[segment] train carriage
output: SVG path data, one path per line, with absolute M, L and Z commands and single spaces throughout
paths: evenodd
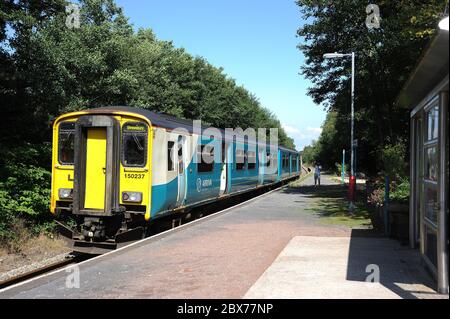
M 270 146 L 253 143 L 247 140 L 220 138 L 194 131 L 193 121 L 184 120 L 143 109 L 126 107 L 109 107 L 89 110 L 62 115 L 54 122 L 51 213 L 70 215 L 76 222 L 76 228 L 71 228 L 59 222 L 62 234 L 70 240 L 74 250 L 89 253 L 103 253 L 144 236 L 149 222 L 163 216 L 187 211 L 197 206 L 279 182 L 300 175 L 299 156 L 296 151 L 278 147 L 274 153 Z

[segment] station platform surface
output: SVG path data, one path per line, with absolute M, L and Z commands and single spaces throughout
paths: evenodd
M 410 299 L 418 298 L 427 299 L 443 299 L 449 296 L 439 295 L 429 286 L 433 285 L 428 275 L 420 265 L 420 257 L 407 248 L 402 247 L 395 241 L 383 238 L 345 237 L 304 237 L 300 236 L 293 238 L 276 260 L 247 293 L 244 298 L 249 299 Z
M 344 226 L 323 224 L 320 216 L 308 210 L 314 199 L 311 193 L 312 176 L 303 181 L 310 191 L 304 192 L 302 187 L 289 187 L 264 195 L 242 205 L 132 246 L 82 263 L 75 268 L 61 270 L 1 291 L 0 298 L 175 298 L 179 299 L 298 298 L 414 298 L 424 296 L 435 296 L 431 288 L 432 282 L 420 265 L 417 251 L 402 247 L 398 242 L 374 235 L 369 229 L 357 230 Z M 377 284 L 366 283 L 366 266 L 377 263 L 380 267 L 381 282 Z M 324 177 L 321 185 L 336 184 L 331 178 Z

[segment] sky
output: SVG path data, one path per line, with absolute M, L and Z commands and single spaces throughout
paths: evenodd
M 261 105 L 269 109 L 278 117 L 289 136 L 294 138 L 297 149 L 301 150 L 319 136 L 326 114 L 322 107 L 315 104 L 307 94 L 307 90 L 311 83 L 300 75 L 300 68 L 305 59 L 297 47 L 301 40 L 296 35 L 296 30 L 303 24 L 299 9 L 293 0 L 116 0 L 135 28 L 152 28 L 158 39 L 172 41 L 175 47 L 181 47 L 194 56 L 202 56 L 214 66 L 223 68 L 226 74 L 259 98 Z

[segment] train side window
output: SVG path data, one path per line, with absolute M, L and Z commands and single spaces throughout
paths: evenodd
M 247 153 L 248 165 L 248 169 L 251 170 L 255 169 L 256 167 L 256 152 L 250 151 Z
M 212 172 L 214 169 L 214 147 L 206 145 L 200 145 L 198 146 L 197 157 L 197 171 L 200 173 Z
M 64 122 L 60 124 L 59 128 L 58 155 L 58 160 L 61 165 L 74 165 L 74 146 L 75 126 L 75 122 Z
M 126 123 L 123 127 L 122 139 L 123 161 L 123 165 L 126 167 L 145 167 L 147 162 L 147 141 L 148 137 L 147 126 L 143 123 Z
M 271 153 L 269 152 L 267 152 L 266 163 L 266 167 L 270 167 L 271 165 L 272 160 Z
M 240 149 L 237 149 L 236 152 L 236 170 L 245 170 L 246 158 L 244 150 Z
M 173 158 L 174 158 L 174 152 L 175 142 L 171 141 L 169 141 L 168 144 L 167 154 L 168 160 L 168 171 L 174 171 L 175 169 Z

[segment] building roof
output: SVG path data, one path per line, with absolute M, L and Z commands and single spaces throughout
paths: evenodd
M 431 91 L 441 82 L 442 82 L 449 73 L 449 31 L 439 30 L 436 35 L 426 50 L 418 65 L 401 91 L 397 100 L 400 106 L 411 109 L 417 106 L 427 95 Z

